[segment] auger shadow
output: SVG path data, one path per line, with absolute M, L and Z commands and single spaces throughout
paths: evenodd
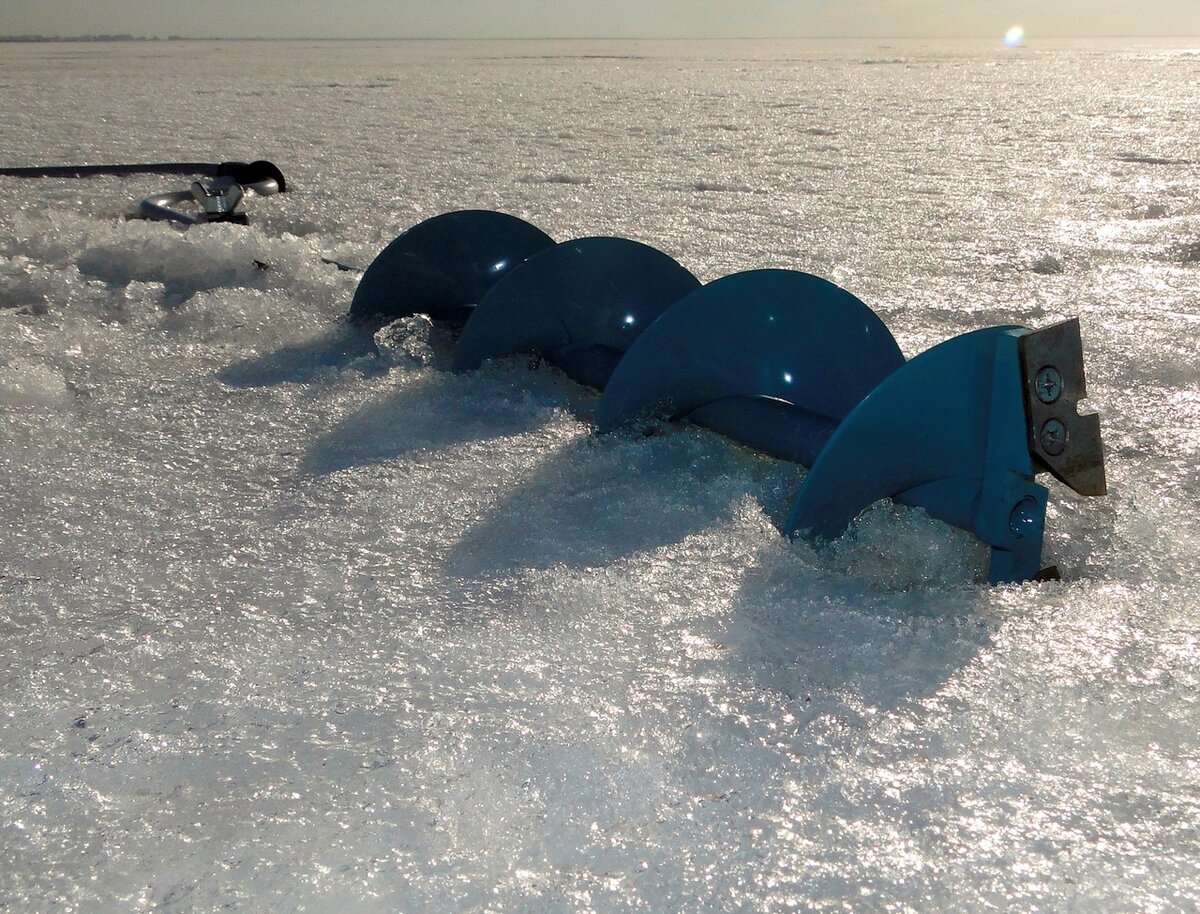
M 341 370 L 360 358 L 378 353 L 371 333 L 360 327 L 347 323 L 341 323 L 334 328 L 319 336 L 301 343 L 284 346 L 274 352 L 237 361 L 218 372 L 219 380 L 232 386 L 245 388 L 274 386 L 285 383 L 306 383 L 314 380 L 327 372 Z
M 441 450 L 472 442 L 527 433 L 545 423 L 548 414 L 555 409 L 567 409 L 579 415 L 588 414 L 594 394 L 553 371 L 531 371 L 516 360 L 485 371 L 456 374 L 441 369 L 443 359 L 437 358 L 401 389 L 373 400 L 323 435 L 313 444 L 302 465 L 307 473 L 322 474 L 397 458 L 413 452 Z M 393 371 L 406 371 L 403 366 L 392 366 Z
M 461 398 L 435 381 L 419 382 L 368 404 L 317 439 L 302 462 L 304 471 L 319 475 L 398 458 L 416 451 L 438 451 L 477 440 L 521 433 L 536 427 L 540 417 L 518 399 Z
M 772 471 L 771 465 L 736 447 L 714 447 L 711 433 L 687 426 L 660 436 L 636 439 L 616 435 L 583 437 L 568 444 L 511 491 L 455 543 L 446 561 L 446 572 L 457 577 L 479 578 L 528 569 L 602 567 L 627 556 L 681 541 L 727 515 L 739 499 L 765 485 L 762 478 Z
M 926 567 L 915 574 L 927 580 L 897 585 L 891 564 L 896 559 L 875 555 L 848 571 L 843 560 L 812 552 L 809 545 L 781 539 L 761 550 L 757 561 L 748 568 L 733 599 L 723 640 L 736 664 L 749 671 L 757 687 L 789 696 L 788 707 L 796 733 L 811 734 L 810 726 L 854 732 L 876 712 L 887 712 L 934 694 L 989 646 L 1000 622 L 987 611 L 987 592 L 963 579 L 964 569 L 952 560 L 947 568 Z M 898 577 L 913 575 L 907 568 Z

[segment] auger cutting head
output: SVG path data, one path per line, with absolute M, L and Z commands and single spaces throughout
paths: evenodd
M 1081 495 L 1096 496 L 1107 494 L 1107 489 L 1098 414 L 1079 415 L 1078 403 L 1087 397 L 1080 323 L 1074 318 L 1025 335 L 1018 342 L 1025 389 L 1029 447 L 1039 469 L 1043 468 Z
M 524 352 L 541 354 L 577 380 L 604 390 L 595 413 L 596 429 L 608 432 L 648 414 L 691 419 L 768 453 L 812 467 L 791 506 L 784 532 L 816 541 L 835 539 L 872 503 L 889 497 L 978 535 L 992 550 L 988 579 L 995 584 L 1039 578 L 1047 491 L 1034 477 L 1047 470 L 1082 495 L 1106 492 L 1098 417 L 1077 413 L 1086 392 L 1078 320 L 1034 331 L 1021 327 L 992 327 L 953 338 L 907 362 L 881 319 L 855 296 L 815 276 L 787 270 L 761 270 L 731 275 L 702 286 L 672 258 L 650 247 L 620 238 L 587 238 L 558 244 L 526 222 L 497 212 L 464 211 L 431 218 L 398 237 L 368 268 L 354 297 L 351 319 L 392 318 L 419 312 L 465 324 L 454 357 L 455 370 L 474 370 L 486 359 Z
M 984 329 L 953 338 L 914 358 L 877 387 L 843 421 L 813 465 L 794 500 L 785 532 L 818 541 L 838 538 L 861 511 L 887 496 L 973 533 L 993 548 L 988 581 L 998 583 L 1032 580 L 1040 575 L 1047 489 L 1034 481 L 1037 471 L 1050 468 L 1040 456 L 1048 445 L 1066 481 L 1082 494 L 1103 494 L 1104 480 L 1097 416 L 1078 417 L 1074 408 L 1083 394 L 1083 370 L 1078 321 L 1070 321 L 1036 332 L 1018 327 Z

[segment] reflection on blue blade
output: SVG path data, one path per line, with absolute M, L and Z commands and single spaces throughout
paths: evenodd
M 836 423 L 876 385 L 903 364 L 903 356 L 886 326 L 869 308 L 850 293 L 818 277 L 794 271 L 766 270 L 733 274 L 706 285 L 672 307 L 634 343 L 614 373 L 596 411 L 596 426 L 602 433 L 641 416 L 664 412 L 672 418 L 689 415 L 735 438 L 787 459 L 811 460 Z M 766 398 L 777 405 L 750 405 L 746 398 Z
M 485 359 L 526 352 L 541 354 L 580 382 L 603 389 L 615 365 L 633 341 L 670 306 L 700 286 L 699 281 L 669 256 L 645 244 L 621 238 L 597 237 L 568 241 L 535 255 L 495 284 L 472 312 L 455 350 L 455 370 L 476 369 Z
M 499 279 L 530 256 L 554 244 L 553 240 L 538 228 L 514 216 L 492 211 L 467 210 L 443 214 L 420 223 L 393 240 L 367 268 L 356 290 L 349 314 L 351 320 L 391 319 L 423 312 L 435 318 L 461 321 Z
M 993 547 L 989 576 L 992 583 L 1031 580 L 1039 571 L 1047 490 L 1033 481 L 1034 469 L 1029 452 L 1018 341 L 1028 330 L 1000 326 L 962 335 L 924 352 L 889 377 L 844 419 L 814 464 L 793 503 L 785 531 L 822 541 L 838 537 L 861 511 L 886 496 L 926 510 L 932 516 L 968 530 Z

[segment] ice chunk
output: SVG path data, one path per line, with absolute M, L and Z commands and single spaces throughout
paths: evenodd
M 0 405 L 19 406 L 60 407 L 69 401 L 70 393 L 63 375 L 49 366 L 29 361 L 16 361 L 0 368 Z

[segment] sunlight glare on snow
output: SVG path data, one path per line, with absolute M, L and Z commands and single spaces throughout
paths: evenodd
M 1039 55 L 999 53 L 993 36 L 972 41 L 171 42 L 4 45 L 0 164 L 274 158 L 295 190 L 246 204 L 252 224 L 176 228 L 120 218 L 129 202 L 176 186 L 173 177 L 0 182 L 0 907 L 23 911 L 524 911 L 1015 910 L 1195 910 L 1200 903 L 1196 714 L 1200 617 L 1200 442 L 1196 157 L 1196 54 L 1169 42 L 1064 42 Z M 1101 412 L 1111 494 L 1082 500 L 1051 479 L 1044 559 L 1062 569 L 1062 582 L 984 587 L 988 547 L 916 509 L 878 502 L 826 549 L 788 541 L 778 531 L 804 472 L 681 421 L 648 436 L 592 434 L 596 394 L 522 355 L 458 375 L 447 367 L 452 331 L 422 316 L 399 320 L 372 337 L 344 322 L 357 278 L 321 258 L 363 267 L 400 232 L 429 215 L 482 206 L 525 217 L 559 239 L 618 234 L 659 246 L 706 282 L 735 271 L 784 267 L 836 279 L 881 315 L 908 357 L 979 327 L 1082 320 L 1090 405 Z M 196 111 L 242 112 L 199 134 Z

